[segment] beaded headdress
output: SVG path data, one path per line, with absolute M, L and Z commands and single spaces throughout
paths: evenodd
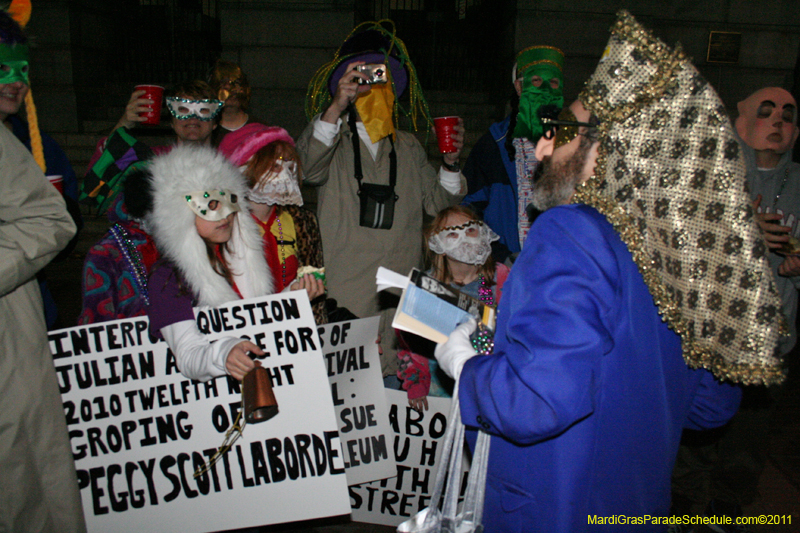
M 308 121 L 325 110 L 330 104 L 338 81 L 347 65 L 352 61 L 361 60 L 368 62 L 383 62 L 389 66 L 391 73 L 391 81 L 396 98 L 394 103 L 393 118 L 396 125 L 399 112 L 409 117 L 413 128 L 417 131 L 417 120 L 420 113 L 430 129 L 433 125 L 428 105 L 424 98 L 414 65 L 409 57 L 404 42 L 396 36 L 394 22 L 385 19 L 377 22 L 365 22 L 355 27 L 348 36 L 331 61 L 320 67 L 311 79 L 306 93 L 305 111 Z M 408 87 L 409 92 L 409 109 L 404 109 L 398 101 Z
M 538 65 L 549 65 L 556 68 L 559 72 L 563 71 L 564 57 L 563 51 L 555 47 L 540 45 L 536 45 L 524 49 L 517 53 L 512 74 L 512 82 L 519 78 L 524 76 L 527 70 Z
M 607 47 L 598 66 L 579 98 L 599 120 L 600 143 L 595 174 L 577 189 L 572 201 L 591 205 L 606 216 L 628 246 L 665 321 L 682 337 L 683 356 L 689 366 L 706 368 L 722 379 L 749 384 L 773 384 L 785 378 L 775 349 L 779 336 L 786 330 L 780 300 L 766 256 L 766 244 L 756 224 L 749 197 L 745 191 L 745 168 L 739 145 L 720 98 L 678 47 L 672 50 L 646 30 L 626 11 L 620 11 Z

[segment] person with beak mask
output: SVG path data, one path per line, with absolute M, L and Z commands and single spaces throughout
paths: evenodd
M 486 533 L 514 531 L 560 533 L 588 530 L 597 527 L 604 531 L 664 532 L 669 524 L 670 478 L 683 427 L 701 429 L 721 426 L 734 415 L 742 395 L 737 383 L 778 383 L 785 377 L 781 361 L 773 353 L 783 328 L 779 297 L 773 286 L 763 240 L 744 191 L 745 174 L 738 145 L 720 99 L 679 48 L 673 51 L 624 11 L 620 12 L 600 63 L 576 102 L 559 114 L 536 146 L 547 169 L 535 186 L 534 203 L 545 212 L 537 219 L 503 289 L 492 354 L 478 357 L 470 339 L 476 322 L 462 324 L 434 352 L 442 369 L 456 379 L 461 416 L 469 435 L 476 429 L 491 434 L 483 525 Z M 618 516 L 641 518 L 620 523 Z
M 528 214 L 534 177 L 540 162 L 535 155 L 535 146 L 543 132 L 542 117 L 555 118 L 563 106 L 563 73 L 564 53 L 552 46 L 532 46 L 522 50 L 517 54 L 512 71 L 513 92 L 511 98 L 511 113 L 502 121 L 493 124 L 472 149 L 464 167 L 464 174 L 467 178 L 468 192 L 462 203 L 475 209 L 490 227 L 500 235 L 500 240 L 492 244 L 494 260 L 511 264 L 522 248 L 531 224 L 531 218 Z
M 422 263 L 421 237 L 424 212 L 434 217 L 441 209 L 458 203 L 466 190 L 466 184 L 457 164 L 463 142 L 463 124 L 458 126 L 453 137 L 457 152 L 445 155 L 439 173 L 430 165 L 424 148 L 414 136 L 397 128 L 395 122 L 399 110 L 398 99 L 407 88 L 410 93 L 410 115 L 413 124 L 419 114 L 430 121 L 413 65 L 402 41 L 380 23 L 370 22 L 356 27 L 331 62 L 322 67 L 310 81 L 306 110 L 310 123 L 298 139 L 297 148 L 305 175 L 304 184 L 319 187 L 318 208 L 329 296 L 359 317 L 381 314 L 382 366 L 386 385 L 398 389 L 396 347 L 389 343 L 395 338 L 391 325 L 397 298 L 387 294 L 376 294 L 374 280 L 379 265 L 404 274 Z M 371 64 L 383 65 L 374 73 L 385 77 L 385 83 L 363 84 L 370 76 L 357 68 Z

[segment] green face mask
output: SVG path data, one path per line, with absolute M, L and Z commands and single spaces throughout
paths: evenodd
M 535 143 L 542 136 L 543 130 L 542 124 L 538 114 L 540 107 L 547 105 L 554 105 L 561 109 L 564 103 L 564 99 L 562 90 L 563 80 L 561 72 L 557 67 L 549 65 L 536 65 L 525 72 L 523 78 L 523 87 L 519 103 L 519 110 L 513 135 L 514 138 L 524 137 Z M 534 76 L 538 76 L 543 80 L 539 87 L 534 86 L 531 80 Z M 560 81 L 557 89 L 552 88 L 550 82 L 554 77 Z
M 29 81 L 28 46 L 25 44 L 18 44 L 11 46 L 6 44 L 0 43 L 0 84 L 10 84 L 19 81 L 29 86 Z

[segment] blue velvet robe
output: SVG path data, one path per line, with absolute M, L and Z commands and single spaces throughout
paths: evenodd
M 487 532 L 666 531 L 664 525 L 590 525 L 589 516 L 669 516 L 670 476 L 683 427 L 697 429 L 721 426 L 736 412 L 740 399 L 739 387 L 718 382 L 708 371 L 689 369 L 681 356 L 681 339 L 663 322 L 628 249 L 604 216 L 585 204 L 552 208 L 537 219 L 504 287 L 495 339 L 495 355 L 470 359 L 463 368 L 459 392 L 463 422 L 496 435 L 492 440 L 484 519 Z

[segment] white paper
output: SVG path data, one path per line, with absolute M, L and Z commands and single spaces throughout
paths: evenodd
M 397 288 L 404 290 L 407 286 L 409 282 L 409 276 L 399 274 L 389 269 L 383 267 L 379 267 L 376 276 L 377 292 L 379 292 L 391 288 Z

